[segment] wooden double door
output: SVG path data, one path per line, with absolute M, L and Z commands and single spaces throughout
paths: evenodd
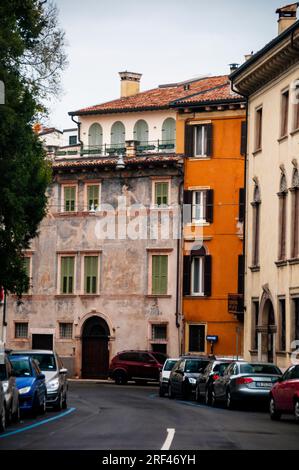
M 109 328 L 106 322 L 99 317 L 92 317 L 86 321 L 83 328 L 82 341 L 82 377 L 87 379 L 108 378 L 109 362 Z

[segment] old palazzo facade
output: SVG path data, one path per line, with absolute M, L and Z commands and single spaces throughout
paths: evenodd
M 245 286 L 245 359 L 275 362 L 283 368 L 289 365 L 299 337 L 299 52 L 299 23 L 296 19 L 297 3 L 278 10 L 279 16 L 279 35 L 263 49 L 254 55 L 231 76 L 234 87 L 248 99 L 247 191 Z

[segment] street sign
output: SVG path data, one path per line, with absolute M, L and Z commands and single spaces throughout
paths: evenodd
M 211 343 L 217 343 L 218 341 L 218 336 L 216 335 L 208 335 L 207 337 L 206 335 L 206 340 Z

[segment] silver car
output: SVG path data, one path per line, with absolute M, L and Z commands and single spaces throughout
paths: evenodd
M 67 375 L 67 371 L 57 353 L 53 351 L 43 350 L 31 350 L 27 351 L 12 351 L 11 354 L 15 356 L 16 354 L 30 356 L 36 360 L 40 369 L 46 378 L 47 396 L 46 403 L 48 407 L 52 407 L 57 411 L 67 408 L 67 394 L 68 388 Z
M 15 375 L 11 364 L 6 354 L 1 354 L 0 357 L 0 422 L 0 430 L 3 431 L 5 430 L 6 426 L 12 422 L 18 422 L 20 417 L 19 396 L 19 392 L 16 383 Z
M 273 364 L 267 363 L 253 363 L 237 361 L 231 363 L 221 376 L 213 383 L 212 398 L 213 406 L 217 401 L 221 401 L 225 402 L 228 409 L 233 409 L 237 403 L 253 401 L 269 400 L 270 391 L 274 385 L 282 375 L 281 370 Z

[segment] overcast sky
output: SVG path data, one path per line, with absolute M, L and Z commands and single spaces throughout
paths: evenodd
M 60 128 L 73 126 L 68 115 L 68 111 L 118 98 L 120 93 L 120 88 L 118 72 L 125 70 L 142 73 L 141 90 L 153 88 L 160 84 L 179 81 L 207 74 L 220 75 L 229 72 L 228 64 L 234 62 L 240 63 L 244 61 L 244 54 L 259 50 L 277 34 L 277 17 L 275 9 L 289 2 L 280 0 L 129 0 L 55 0 L 58 7 L 61 27 L 65 30 L 68 44 L 67 50 L 69 66 L 62 76 L 64 92 L 60 99 L 51 103 L 50 124 Z

